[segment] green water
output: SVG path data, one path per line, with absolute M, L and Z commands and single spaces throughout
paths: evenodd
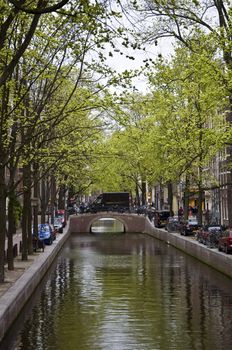
M 14 334 L 4 345 L 6 349 L 38 350 L 146 350 L 189 350 L 193 349 L 202 350 L 232 349 L 232 281 L 169 246 L 146 235 L 117 233 L 97 233 L 72 235 L 58 259 L 57 264 L 43 288 L 42 293 L 37 297 L 33 308 Z

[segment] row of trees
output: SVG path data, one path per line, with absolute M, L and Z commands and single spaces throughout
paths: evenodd
M 137 4 L 137 10 L 144 15 L 145 23 L 148 23 L 147 27 L 142 34 L 138 33 L 142 38 L 150 43 L 157 44 L 160 38 L 170 37 L 174 38 L 193 54 L 202 55 L 202 50 L 206 51 L 204 56 L 209 57 L 212 49 L 216 57 L 221 60 L 221 69 L 216 76 L 214 65 L 212 67 L 209 61 L 205 59 L 205 64 L 210 64 L 211 69 L 209 73 L 214 75 L 223 85 L 224 92 L 227 99 L 227 103 L 226 120 L 231 128 L 232 116 L 232 92 L 231 88 L 232 66 L 232 52 L 231 48 L 232 38 L 232 20 L 231 22 L 232 11 L 231 2 L 227 0 L 205 0 L 192 0 L 184 1 L 180 0 L 174 1 L 155 1 L 157 0 L 147 1 L 145 0 L 141 3 Z M 227 181 L 223 184 L 227 192 L 227 209 L 229 213 L 229 225 L 232 225 L 232 180 L 231 165 L 232 161 L 231 144 L 231 136 L 226 141 L 226 166 L 224 170 L 227 174 Z M 222 102 L 222 108 L 224 107 Z
M 232 214 L 231 146 L 231 142 L 232 100 L 231 91 L 232 53 L 231 48 L 232 36 L 232 8 L 229 1 L 194 1 L 154 1 L 156 0 L 139 2 L 134 1 L 130 9 L 136 19 L 134 23 L 135 31 L 142 18 L 144 24 L 143 31 L 137 29 L 137 42 L 147 43 L 151 45 L 157 45 L 160 40 L 167 37 L 172 37 L 179 43 L 171 62 L 164 60 L 161 54 L 159 60 L 153 65 L 146 63 L 152 92 L 143 98 L 136 96 L 131 96 L 128 100 L 123 99 L 124 107 L 122 112 L 125 116 L 121 130 L 116 132 L 108 142 L 108 150 L 112 146 L 113 152 L 121 150 L 121 160 L 110 163 L 110 167 L 115 166 L 115 170 L 109 174 L 118 172 L 121 176 L 115 184 L 120 187 L 126 178 L 131 179 L 130 186 L 138 193 L 138 186 L 143 193 L 145 180 L 149 183 L 157 182 L 169 184 L 173 181 L 184 179 L 185 187 L 185 197 L 188 198 L 190 181 L 193 186 L 198 188 L 198 203 L 202 202 L 203 189 L 221 186 L 216 181 L 212 173 L 205 171 L 205 167 L 209 166 L 210 162 L 219 150 L 224 150 L 226 154 L 226 166 L 223 170 L 227 173 L 227 183 L 222 184 L 227 187 L 228 211 Z M 230 213 L 228 224 L 232 224 L 232 218 Z M 185 211 L 186 216 L 188 204 L 186 200 Z M 201 220 L 201 209 L 198 216 Z
M 114 39 L 124 35 L 123 30 L 112 25 L 111 18 L 117 18 L 118 14 L 105 4 L 80 2 L 69 0 L 39 0 L 35 2 L 10 0 L 12 1 L 0 1 L 0 96 L 1 100 L 0 123 L 0 283 L 4 281 L 5 245 L 6 229 L 8 240 L 8 269 L 14 269 L 13 252 L 13 234 L 16 229 L 16 209 L 18 205 L 17 196 L 23 196 L 22 221 L 22 259 L 26 261 L 32 250 L 31 233 L 33 216 L 34 231 L 37 235 L 38 225 L 38 204 L 40 200 L 41 220 L 45 223 L 45 214 L 49 203 L 54 205 L 58 189 L 75 183 L 78 190 L 82 190 L 92 182 L 89 164 L 94 162 L 97 146 L 101 139 L 102 133 L 108 122 L 104 120 L 105 111 L 111 102 L 107 92 L 107 87 L 124 79 L 123 74 L 117 78 L 115 72 L 106 65 L 103 53 L 105 44 L 113 46 Z
M 142 193 L 142 204 L 145 204 L 146 196 L 146 183 L 150 186 L 156 183 L 167 185 L 170 191 L 170 205 L 172 209 L 172 183 L 183 181 L 185 185 L 185 214 L 187 218 L 190 187 L 197 188 L 198 198 L 198 203 L 202 203 L 204 191 L 220 186 L 213 173 L 209 170 L 211 162 L 219 151 L 224 151 L 227 144 L 231 142 L 231 125 L 226 119 L 230 105 L 228 99 L 228 90 L 224 80 L 224 65 L 221 58 L 217 54 L 217 48 L 209 36 L 198 33 L 198 41 L 201 45 L 196 46 L 194 52 L 182 45 L 177 47 L 171 60 L 157 59 L 147 73 L 150 83 L 150 93 L 144 96 L 134 94 L 123 98 L 121 102 L 122 109 L 120 116 L 121 127 L 112 134 L 108 139 L 105 146 L 110 153 L 115 155 L 114 159 L 104 159 L 97 165 L 104 177 L 99 176 L 97 186 L 109 190 L 129 189 L 137 198 L 137 202 L 140 202 L 139 193 Z M 202 218 L 202 209 L 200 205 L 198 212 L 200 223 Z M 196 43 L 196 36 L 192 38 Z

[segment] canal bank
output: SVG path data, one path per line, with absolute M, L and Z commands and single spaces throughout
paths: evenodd
M 17 266 L 10 276 L 9 281 L 6 280 L 5 286 L 10 282 L 11 286 L 4 291 L 5 285 L 0 297 L 0 342 L 19 314 L 20 312 L 31 296 L 51 265 L 66 241 L 70 233 L 69 228 L 69 222 L 62 233 L 64 234 L 59 234 L 53 244 L 45 247 L 45 250 L 34 254 L 28 257 L 28 261 L 19 261 Z
M 204 245 L 199 243 L 195 238 L 196 237 L 188 236 L 189 237 L 181 236 L 179 233 L 169 232 L 163 229 L 159 229 L 155 228 L 149 223 L 147 223 L 144 233 L 148 234 L 171 245 L 187 254 L 197 259 L 220 272 L 231 278 L 232 278 L 232 254 L 226 254 L 222 252 L 219 252 L 217 248 L 209 248 Z

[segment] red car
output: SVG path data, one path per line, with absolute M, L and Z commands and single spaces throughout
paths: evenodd
M 206 225 L 201 228 L 197 233 L 197 236 L 196 236 L 199 243 L 202 243 L 212 248 L 218 246 L 218 241 L 222 234 L 223 230 L 221 225 L 212 224 L 210 225 Z
M 221 238 L 219 238 L 218 246 L 218 250 L 220 251 L 224 251 L 227 255 L 230 252 L 232 252 L 232 229 L 228 230 L 226 230 L 223 234 Z

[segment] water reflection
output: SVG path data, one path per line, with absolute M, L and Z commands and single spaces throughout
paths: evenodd
M 171 349 L 186 350 L 231 349 L 232 341 L 232 281 L 173 248 L 145 235 L 123 234 L 105 234 L 99 235 L 84 234 L 72 236 L 58 260 L 57 266 L 47 283 L 32 313 L 15 338 L 10 337 L 8 343 L 9 349 L 22 349 L 93 350 L 167 350 Z
M 91 228 L 91 232 L 94 233 L 111 233 L 116 232 L 121 233 L 125 231 L 124 225 L 118 220 L 113 218 L 102 218 L 97 220 L 92 224 Z

